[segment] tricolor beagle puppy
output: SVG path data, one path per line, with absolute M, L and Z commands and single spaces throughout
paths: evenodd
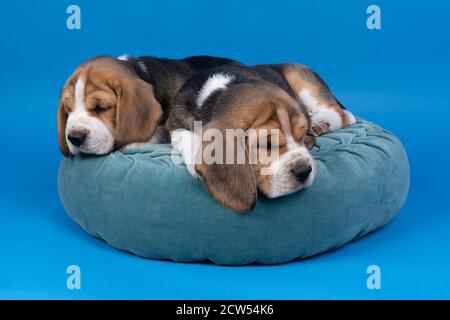
M 316 175 L 316 164 L 309 151 L 314 144 L 314 136 L 349 125 L 355 121 L 351 113 L 343 109 L 324 82 L 311 70 L 301 65 L 293 64 L 281 64 L 277 65 L 262 65 L 251 67 L 223 67 L 198 72 L 188 79 L 175 97 L 166 125 L 170 132 L 173 148 L 181 153 L 192 176 L 202 180 L 210 194 L 220 203 L 236 211 L 251 211 L 256 204 L 257 188 L 270 199 L 289 194 L 312 184 Z M 197 137 L 194 128 L 197 121 L 201 121 L 202 132 L 217 130 L 223 133 L 223 150 L 219 158 L 219 163 L 203 161 L 206 149 L 210 147 L 212 142 L 204 144 L 205 137 Z M 256 134 L 256 139 L 251 139 L 247 136 L 240 140 L 224 132 L 230 129 L 259 132 L 264 129 L 265 135 Z M 277 157 L 269 157 L 269 161 L 249 162 L 249 152 L 254 149 L 271 154 L 276 153 Z M 245 161 L 241 164 L 225 162 L 226 154 L 236 154 L 239 144 L 245 151 Z M 278 140 L 276 145 L 267 139 L 268 129 L 276 129 Z
M 167 132 L 161 124 L 166 120 L 172 99 L 188 77 L 199 70 L 221 66 L 241 65 L 233 60 L 204 56 L 189 57 L 181 60 L 162 59 L 149 57 L 132 58 L 128 56 L 122 56 L 118 58 L 107 56 L 101 56 L 90 60 L 80 65 L 65 83 L 60 97 L 58 113 L 58 136 L 60 150 L 66 156 L 76 154 L 80 152 L 99 155 L 108 153 L 115 150 L 142 143 L 158 143 L 169 142 Z

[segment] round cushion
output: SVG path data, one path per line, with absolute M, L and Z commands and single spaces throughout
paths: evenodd
M 170 145 L 154 145 L 141 149 L 112 153 L 106 156 L 79 155 L 72 158 L 63 157 L 59 170 L 58 181 L 60 197 L 67 212 L 88 233 L 105 241 L 114 247 L 144 257 L 154 259 L 171 259 L 177 261 L 200 261 L 209 260 L 219 264 L 247 264 L 251 263 L 274 264 L 307 257 L 339 247 L 368 233 L 386 224 L 401 208 L 406 198 L 409 186 L 409 167 L 405 150 L 395 136 L 375 124 L 359 119 L 355 125 L 318 137 L 312 153 L 317 162 L 318 174 L 312 186 L 288 196 L 270 200 L 260 193 L 255 210 L 247 213 L 237 213 L 218 204 L 209 195 L 203 184 L 190 176 L 183 164 L 172 161 Z

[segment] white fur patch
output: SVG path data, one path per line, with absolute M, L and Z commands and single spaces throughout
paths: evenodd
M 343 111 L 345 115 L 347 124 L 350 125 L 355 123 L 356 122 L 356 118 L 355 117 L 351 112 L 347 110 L 343 110 Z
M 224 89 L 226 88 L 228 83 L 234 79 L 234 77 L 229 75 L 218 73 L 213 75 L 203 84 L 203 85 L 200 91 L 199 92 L 197 99 L 197 107 L 201 107 L 204 102 L 213 92 L 220 89 Z
M 75 88 L 75 110 L 84 108 L 85 96 L 85 80 L 80 77 L 77 82 Z
M 340 114 L 331 108 L 323 104 L 320 104 L 318 100 L 312 95 L 308 89 L 304 89 L 299 93 L 299 97 L 308 110 L 311 117 L 312 126 L 318 126 L 322 122 L 326 122 L 329 126 L 329 131 L 333 131 L 339 129 L 343 127 L 343 123 Z
M 175 151 L 179 152 L 182 156 L 186 165 L 188 171 L 195 179 L 200 179 L 195 169 L 196 159 L 196 155 L 201 149 L 201 138 L 196 136 L 194 132 L 184 129 L 177 129 L 171 133 L 171 143 Z
M 69 113 L 67 121 L 65 134 L 69 150 L 73 155 L 82 152 L 92 154 L 104 154 L 108 153 L 113 149 L 114 139 L 110 132 L 104 123 L 97 118 L 90 115 L 85 106 L 85 81 L 81 76 L 76 83 L 74 98 L 75 98 L 74 109 Z M 86 140 L 82 145 L 78 147 L 72 144 L 66 137 L 72 132 L 84 132 L 87 133 Z
M 120 55 L 117 59 L 123 61 L 128 61 L 130 57 L 130 55 L 128 54 L 122 54 L 124 55 Z

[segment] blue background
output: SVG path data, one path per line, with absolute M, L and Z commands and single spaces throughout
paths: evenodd
M 128 1 L 76 1 L 82 12 L 82 30 L 69 31 L 66 27 L 68 1 L 24 1 L 3 3 L 0 12 L 0 104 L 1 169 L 0 186 L 0 298 L 64 298 L 68 299 L 117 298 L 195 299 L 228 298 L 268 299 L 337 298 L 371 299 L 384 298 L 450 298 L 449 135 L 449 64 L 450 48 L 448 16 L 450 5 L 444 1 L 374 1 L 382 9 L 382 30 L 366 29 L 366 11 L 369 1 L 238 1 Z M 124 53 L 175 58 L 199 54 L 225 56 L 250 64 L 289 61 L 301 62 L 314 68 L 324 77 L 340 100 L 357 115 L 377 123 L 394 132 L 403 142 L 409 155 L 412 181 L 407 203 L 396 218 L 385 228 L 336 251 L 298 262 L 274 266 L 225 267 L 208 264 L 189 264 L 146 260 L 112 249 L 108 245 L 85 234 L 65 213 L 58 198 L 56 176 L 60 155 L 57 147 L 56 114 L 59 91 L 65 80 L 80 62 L 100 54 L 118 55 Z M 366 267 L 371 264 L 380 265 L 382 273 L 382 290 L 368 290 L 366 286 Z M 72 264 L 80 265 L 82 272 L 82 290 L 66 289 L 66 267 Z

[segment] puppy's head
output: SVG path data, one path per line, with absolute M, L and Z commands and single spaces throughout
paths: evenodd
M 256 203 L 257 189 L 270 198 L 274 198 L 286 195 L 311 185 L 316 175 L 316 166 L 314 160 L 309 151 L 314 144 L 314 138 L 308 135 L 309 118 L 298 102 L 276 86 L 265 82 L 244 83 L 227 90 L 222 100 L 224 112 L 204 127 L 204 133 L 210 128 L 215 128 L 223 131 L 223 164 L 202 162 L 196 165 L 196 170 L 203 179 L 210 194 L 220 203 L 237 211 L 248 211 L 253 209 Z M 225 158 L 227 154 L 233 154 L 236 161 L 239 148 L 244 151 L 245 163 L 234 162 L 230 164 Z M 224 133 L 229 129 L 244 129 L 246 133 L 244 139 Z M 203 157 L 205 157 L 205 149 L 210 148 L 208 144 L 203 143 Z M 271 135 L 277 135 L 275 140 Z
M 99 155 L 108 153 L 133 142 L 141 142 L 150 139 L 154 132 L 162 115 L 162 108 L 155 98 L 152 86 L 139 78 L 136 73 L 123 62 L 112 57 L 103 56 L 90 60 L 79 66 L 66 82 L 61 93 L 58 112 L 58 137 L 60 150 L 65 155 L 76 154 L 80 152 Z

